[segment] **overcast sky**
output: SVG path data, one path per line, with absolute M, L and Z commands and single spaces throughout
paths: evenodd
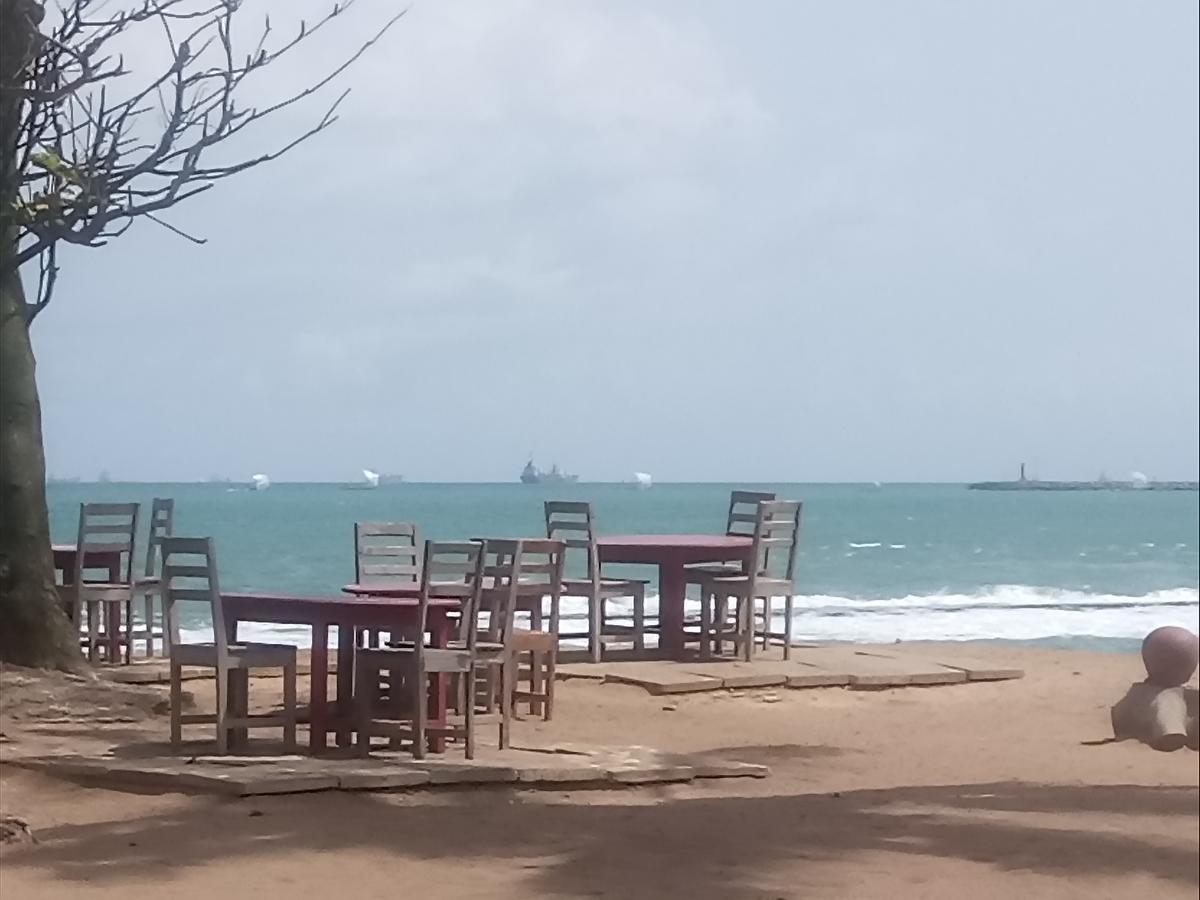
M 717 2 L 628 0 L 422 0 L 342 82 L 353 89 L 337 125 L 291 154 L 174 211 L 168 220 L 210 240 L 198 248 L 147 222 L 105 249 L 66 252 L 56 299 L 34 326 L 49 470 L 61 476 L 186 480 L 267 472 L 276 480 L 346 480 L 366 465 L 419 480 L 513 480 L 531 450 L 543 465 L 557 461 L 586 480 L 620 480 L 641 469 L 661 480 L 961 480 L 1010 476 L 1024 459 L 1043 477 L 1198 476 L 1198 170 L 1197 5 L 1193 2 Z M 300 60 L 272 71 L 257 88 L 265 96 L 284 92 L 359 41 L 394 4 L 364 0 Z M 315 104 L 267 123 L 240 146 L 248 154 L 271 148 L 320 115 Z M 300 4 L 278 1 L 272 21 L 281 30 Z

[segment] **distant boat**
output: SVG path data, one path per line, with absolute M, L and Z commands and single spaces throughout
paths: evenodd
M 362 475 L 362 480 L 358 482 L 345 484 L 342 487 L 349 490 L 367 490 L 379 488 L 382 476 L 378 473 L 372 470 L 363 468 L 361 471 Z
M 635 472 L 633 475 L 634 482 L 639 489 L 649 489 L 653 484 L 653 480 L 650 474 L 642 472 Z
M 258 473 L 251 476 L 251 489 L 257 491 L 263 491 L 268 489 L 271 485 L 271 480 L 267 474 Z
M 520 482 L 526 484 L 540 484 L 573 483 L 578 481 L 578 475 L 565 473 L 554 463 L 549 471 L 543 471 L 536 466 L 531 457 L 520 474 Z

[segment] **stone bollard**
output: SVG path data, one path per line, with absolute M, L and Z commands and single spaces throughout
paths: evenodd
M 1200 641 L 1194 633 L 1175 625 L 1153 630 L 1143 642 L 1142 656 L 1147 672 L 1147 679 L 1130 687 L 1126 694 L 1111 710 L 1112 726 L 1116 740 L 1139 739 L 1160 751 L 1174 751 L 1186 746 L 1198 749 L 1197 707 L 1200 703 L 1197 690 L 1183 686 L 1195 671 L 1200 654 Z
M 1181 686 L 1163 687 L 1147 681 L 1133 684 L 1122 700 L 1112 707 L 1111 714 L 1114 735 L 1117 740 L 1132 739 L 1141 740 L 1159 751 L 1174 751 L 1186 746 L 1197 749 L 1197 716 L 1198 690 Z

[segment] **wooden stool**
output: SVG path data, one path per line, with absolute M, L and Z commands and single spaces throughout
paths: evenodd
M 516 676 L 512 694 L 513 701 L 528 701 L 530 715 L 541 714 L 544 721 L 550 721 L 553 713 L 554 693 L 558 639 L 555 634 L 545 631 L 531 631 L 515 630 L 513 634 L 513 650 L 515 657 Z M 523 687 L 521 665 L 527 668 L 527 688 Z

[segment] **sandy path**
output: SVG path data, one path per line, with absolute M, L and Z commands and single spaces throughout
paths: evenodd
M 560 693 L 560 714 L 551 725 L 521 723 L 517 735 L 544 732 L 559 740 L 708 750 L 773 767 L 771 779 L 610 791 L 533 792 L 504 788 L 393 794 L 321 794 L 238 800 L 169 795 L 149 796 L 86 788 L 7 767 L 0 768 L 3 808 L 29 819 L 42 843 L 4 851 L 0 888 L 2 898 L 123 897 L 169 888 L 175 898 L 281 896 L 430 897 L 790 898 L 811 897 L 1195 897 L 1198 883 L 1198 756 L 1189 750 L 1165 755 L 1134 744 L 1085 744 L 1107 736 L 1107 708 L 1141 672 L 1136 657 L 993 649 L 971 650 L 1027 669 L 1023 681 L 863 693 L 837 690 L 743 692 L 656 699 L 635 688 L 567 682 Z

